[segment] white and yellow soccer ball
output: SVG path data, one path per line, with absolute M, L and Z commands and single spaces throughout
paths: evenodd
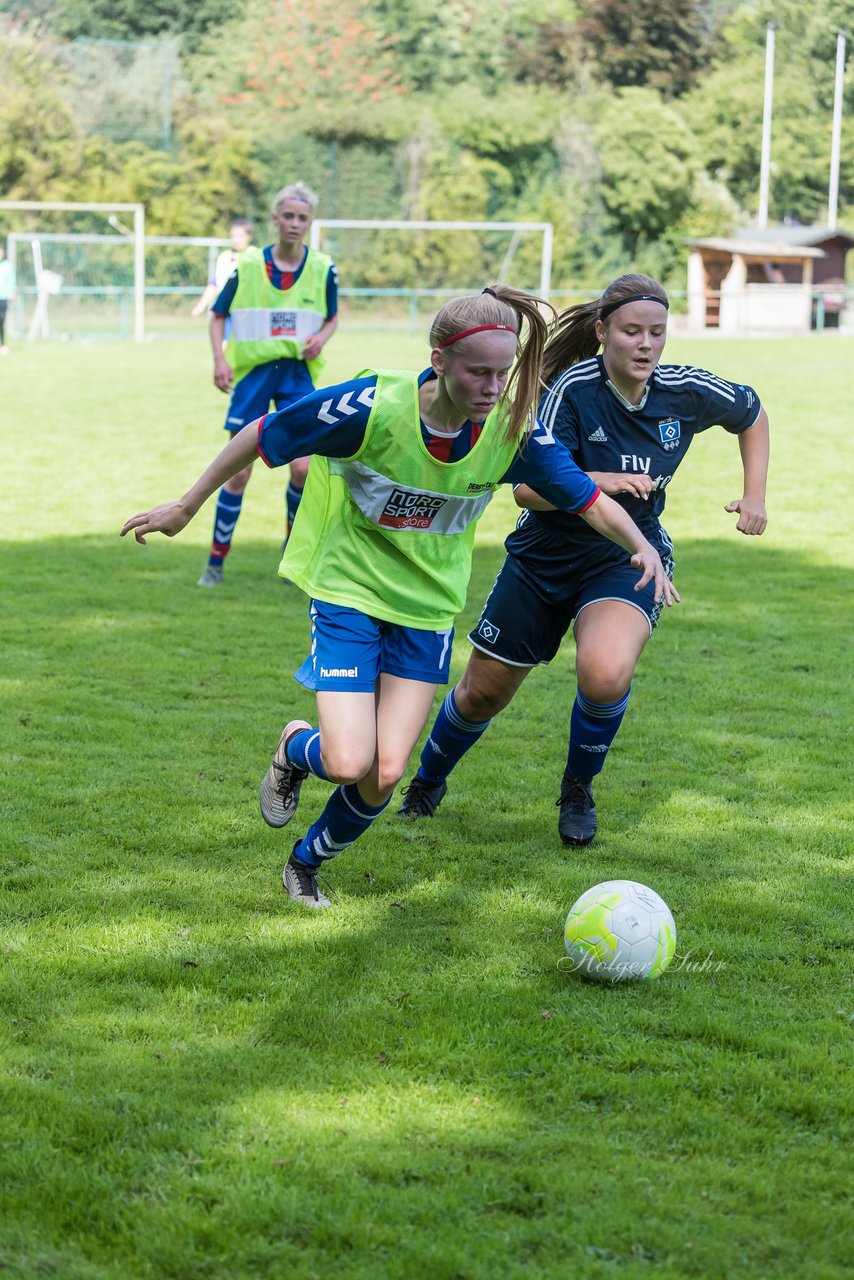
M 569 911 L 564 932 L 566 948 L 573 969 L 583 976 L 597 981 L 614 983 L 635 980 L 649 980 L 659 977 L 671 962 L 676 949 L 676 927 L 668 906 L 657 893 L 645 885 L 630 880 L 613 880 L 596 885 L 580 896 Z

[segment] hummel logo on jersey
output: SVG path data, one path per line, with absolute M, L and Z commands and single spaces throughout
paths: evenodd
M 349 416 L 359 412 L 350 402 L 354 392 L 351 390 L 343 394 L 333 408 L 334 400 L 330 398 L 324 401 L 317 415 L 319 420 L 329 424 L 337 424 L 340 420 L 340 415 Z M 357 402 L 369 409 L 372 408 L 376 386 L 364 388 L 357 398 Z
M 606 443 L 608 439 L 602 427 L 600 425 L 593 433 L 588 436 L 588 441 L 596 443 Z
M 531 439 L 539 444 L 547 446 L 555 444 L 555 438 L 552 428 L 537 418 L 534 423 L 531 435 Z
M 321 665 L 320 670 L 320 678 L 353 678 L 358 677 L 358 666 L 349 668 L 326 668 Z

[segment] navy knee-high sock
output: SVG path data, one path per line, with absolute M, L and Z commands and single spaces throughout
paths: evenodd
M 285 499 L 286 503 L 286 537 L 289 537 L 303 493 L 303 488 L 295 485 L 292 481 L 287 484 Z
M 462 716 L 457 707 L 453 688 L 443 701 L 421 754 L 418 776 L 427 782 L 434 785 L 442 782 L 471 747 L 479 740 L 491 721 L 473 722 Z
M 306 771 L 326 781 L 328 779 L 322 764 L 320 746 L 320 729 L 311 729 L 298 731 L 292 735 L 287 744 L 286 753 L 288 761 L 298 768 Z
M 598 704 L 585 697 L 578 688 L 572 711 L 568 755 L 566 769 L 567 776 L 589 781 L 602 770 L 609 749 L 621 724 L 629 699 L 631 687 L 622 698 L 612 704 Z
M 366 831 L 387 806 L 391 797 L 379 806 L 370 806 L 359 793 L 357 784 L 347 784 L 336 788 L 319 817 L 311 826 L 305 836 L 294 848 L 293 856 L 307 865 L 316 868 L 350 846 Z
M 215 516 L 213 537 L 209 561 L 213 565 L 220 565 L 229 552 L 235 527 L 240 514 L 244 494 L 233 494 L 222 488 L 218 496 Z

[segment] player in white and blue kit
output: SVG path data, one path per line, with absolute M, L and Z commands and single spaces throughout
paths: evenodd
M 598 826 L 591 782 L 601 770 L 626 710 L 636 663 L 657 622 L 660 608 L 647 588 L 637 591 L 628 556 L 573 516 L 556 510 L 524 484 L 514 491 L 518 504 L 526 508 L 506 542 L 507 557 L 470 639 L 474 649 L 462 680 L 447 696 L 422 753 L 420 769 L 406 791 L 400 813 L 412 817 L 432 816 L 447 789 L 447 775 L 509 702 L 533 666 L 553 659 L 570 624 L 574 626 L 578 686 L 572 711 L 568 756 L 560 791 L 559 832 L 564 844 L 583 845 L 592 841 Z M 672 577 L 673 547 L 660 521 L 667 488 L 695 435 L 718 424 L 738 437 L 744 472 L 744 494 L 725 508 L 739 515 L 737 530 L 748 535 L 762 534 L 766 525 L 765 496 L 768 456 L 768 418 L 753 390 L 697 368 L 658 365 L 666 339 L 668 302 L 664 289 L 648 276 L 628 275 L 613 281 L 597 301 L 565 312 L 545 354 L 544 376 L 550 387 L 540 402 L 539 418 L 569 450 L 577 464 L 626 510 L 658 551 Z
M 195 319 L 205 314 L 220 294 L 237 267 L 239 255 L 252 245 L 253 234 L 251 221 L 244 217 L 236 217 L 230 221 L 228 231 L 229 247 L 221 251 L 216 258 L 204 291 L 191 310 L 191 314 Z M 227 321 L 225 337 L 228 338 L 229 326 Z

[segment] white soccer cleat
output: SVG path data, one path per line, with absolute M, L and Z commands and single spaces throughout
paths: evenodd
M 214 587 L 220 585 L 223 580 L 223 565 L 212 565 L 208 564 L 198 581 L 196 586 L 203 587 Z
M 289 762 L 286 755 L 287 742 L 296 733 L 313 728 L 307 721 L 296 720 L 288 723 L 283 731 L 270 767 L 262 780 L 259 792 L 259 799 L 262 816 L 267 824 L 274 828 L 282 828 L 290 822 L 296 810 L 302 783 L 308 775 L 306 771 L 298 769 Z

